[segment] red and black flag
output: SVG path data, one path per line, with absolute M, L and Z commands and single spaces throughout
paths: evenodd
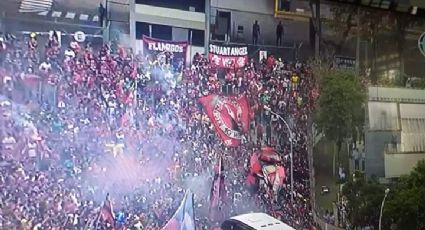
M 213 94 L 198 99 L 203 106 L 209 118 L 213 124 L 219 137 L 220 137 L 227 146 L 238 146 L 241 144 L 242 136 L 243 134 L 248 133 L 249 129 L 250 117 L 250 111 L 248 101 L 245 96 L 240 97 L 228 96 L 221 96 Z

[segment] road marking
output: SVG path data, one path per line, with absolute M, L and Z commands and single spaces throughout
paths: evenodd
M 81 14 L 79 18 L 81 21 L 87 21 L 89 17 L 89 15 L 85 14 Z
M 58 11 L 53 11 L 51 15 L 53 18 L 60 18 L 62 14 L 62 12 Z
M 76 15 L 76 13 L 72 12 L 67 12 L 65 16 L 65 18 L 70 19 L 74 19 Z
M 37 13 L 37 15 L 46 17 L 66 19 L 93 22 L 99 22 L 100 19 L 98 15 L 94 15 L 94 16 L 87 14 L 78 14 L 74 12 L 51 11 L 49 10 L 51 9 L 46 9 L 42 10 L 42 8 L 34 7 L 36 8 L 30 8 L 20 9 L 19 12 L 24 13 Z M 36 1 L 34 0 L 22 0 L 25 1 Z M 44 1 L 52 1 L 50 0 L 41 0 Z M 52 13 L 49 15 L 50 11 Z
M 20 6 L 19 8 L 19 12 L 25 13 L 26 12 L 40 12 L 49 11 L 51 8 L 53 4 L 53 0 L 21 0 Z
M 48 11 L 42 11 L 44 12 L 39 12 L 38 15 L 43 16 L 48 16 L 46 15 L 50 12 Z

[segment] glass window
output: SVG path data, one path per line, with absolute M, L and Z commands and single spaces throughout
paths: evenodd
M 149 36 L 149 25 L 151 25 L 152 29 L 152 37 L 154 38 L 166 40 L 172 40 L 172 27 L 170 26 L 154 24 L 150 24 L 145 22 L 136 22 L 136 38 L 138 39 L 142 39 L 144 35 Z
M 191 43 L 192 45 L 197 46 L 203 47 L 204 45 L 205 39 L 205 35 L 203 30 L 201 30 L 191 29 L 190 31 L 189 29 L 189 34 L 188 36 L 190 40 L 190 32 L 192 32 L 192 39 Z
M 168 40 L 172 40 L 172 27 L 170 26 L 162 25 L 152 24 L 152 37 L 159 39 Z
M 136 22 L 136 39 L 142 39 L 143 37 L 143 35 L 149 36 L 149 25 L 148 23 L 140 22 Z
M 197 12 L 205 12 L 205 1 L 203 0 L 136 0 L 136 4 L 143 4 L 161 7 L 176 9 L 184 10 L 189 11 L 189 7 L 194 7 L 196 13 Z

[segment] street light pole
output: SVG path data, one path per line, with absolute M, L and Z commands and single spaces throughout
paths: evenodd
M 283 121 L 289 132 L 290 136 L 290 174 L 291 182 L 290 180 L 291 194 L 291 204 L 293 204 L 294 190 L 293 181 L 294 183 L 293 174 L 293 135 L 292 131 L 290 127 L 284 118 L 280 115 L 271 110 L 272 109 L 266 106 L 265 106 L 263 107 L 267 110 L 272 114 L 276 116 L 282 121 Z
M 379 228 L 377 229 L 381 230 L 381 226 L 383 225 L 381 225 L 383 210 L 385 202 L 387 196 L 390 191 L 390 190 L 388 187 L 385 191 L 385 193 L 381 206 L 379 220 Z

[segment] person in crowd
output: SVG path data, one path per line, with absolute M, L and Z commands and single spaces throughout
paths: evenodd
M 102 5 L 104 4 L 100 3 L 98 8 L 99 20 L 99 26 L 102 27 L 103 27 L 106 13 L 106 8 Z
M 359 170 L 360 168 L 360 157 L 361 157 L 359 152 L 357 148 L 354 148 L 352 151 L 352 157 L 354 165 L 355 170 Z
M 276 28 L 276 46 L 282 46 L 282 42 L 283 38 L 284 29 L 283 25 L 281 21 L 280 20 Z
M 252 40 L 254 45 L 257 45 L 258 44 L 258 40 L 260 35 L 260 25 L 259 25 L 257 20 L 256 20 L 253 25 L 252 28 Z

